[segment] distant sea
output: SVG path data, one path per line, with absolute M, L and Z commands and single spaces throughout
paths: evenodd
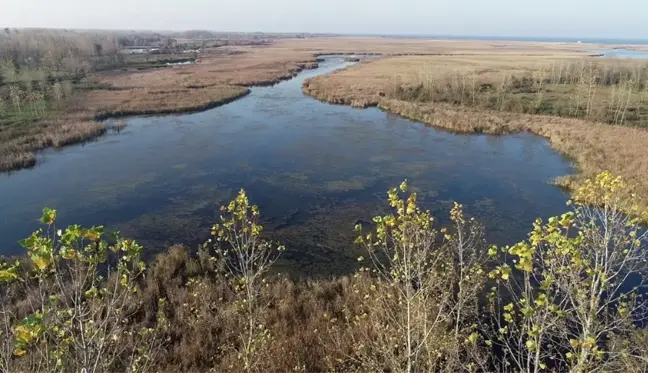
M 577 42 L 599 44 L 612 44 L 617 45 L 621 44 L 648 45 L 648 39 L 618 38 L 589 38 L 585 37 L 581 38 L 577 37 L 534 37 L 512 36 L 468 36 L 446 35 L 365 35 L 368 36 L 378 36 L 398 38 L 419 39 L 431 39 L 429 38 L 440 39 L 469 40 L 500 41 L 516 41 L 539 42 L 575 43 Z

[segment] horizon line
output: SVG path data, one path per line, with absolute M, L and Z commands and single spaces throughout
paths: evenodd
M 590 40 L 595 39 L 609 41 L 619 40 L 630 41 L 648 41 L 648 37 L 641 37 L 619 36 L 615 37 L 607 36 L 586 36 L 582 35 L 578 36 L 514 35 L 447 34 L 425 33 L 372 32 L 365 33 L 351 32 L 347 33 L 343 32 L 323 32 L 301 31 L 263 31 L 259 30 L 247 31 L 238 31 L 216 30 L 198 28 L 194 29 L 165 29 L 111 28 L 87 28 L 69 27 L 15 26 L 0 26 L 0 29 L 26 30 L 26 29 L 49 30 L 84 31 L 115 31 L 138 32 L 155 32 L 159 33 L 166 32 L 176 33 L 191 32 L 209 32 L 223 34 L 269 34 L 290 35 L 295 34 L 320 35 L 340 37 L 348 36 L 369 37 L 403 37 L 461 39 L 469 39 L 474 38 L 486 40 L 518 41 L 515 39 L 530 39 L 565 40 L 570 39 L 577 40 Z

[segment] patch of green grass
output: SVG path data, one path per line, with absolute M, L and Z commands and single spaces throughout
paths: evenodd
M 47 100 L 41 104 L 25 105 L 20 110 L 13 106 L 7 106 L 0 113 L 0 133 L 8 130 L 24 132 L 20 129 L 27 130 L 27 127 L 45 118 L 55 116 L 60 110 L 50 101 Z

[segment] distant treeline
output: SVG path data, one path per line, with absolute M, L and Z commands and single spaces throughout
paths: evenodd
M 77 74 L 89 71 L 108 63 L 115 63 L 118 56 L 119 44 L 115 35 L 108 33 L 95 33 L 59 30 L 43 30 L 39 29 L 17 30 L 5 29 L 0 35 L 0 59 L 11 64 L 5 63 L 5 68 L 3 72 L 5 79 L 11 81 L 12 71 L 7 71 L 7 67 L 11 66 L 17 71 L 26 70 L 35 71 L 39 70 L 59 74 Z

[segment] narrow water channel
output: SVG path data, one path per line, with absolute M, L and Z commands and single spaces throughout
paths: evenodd
M 280 265 L 299 274 L 341 274 L 353 268 L 358 252 L 353 246 L 355 223 L 386 211 L 385 191 L 406 178 L 418 190 L 421 203 L 443 221 L 453 200 L 463 203 L 468 213 L 484 222 L 493 243 L 512 243 L 525 237 L 535 217 L 548 217 L 565 211 L 566 194 L 548 183 L 555 177 L 573 172 L 569 161 L 551 150 L 546 140 L 527 133 L 510 136 L 458 135 L 424 126 L 375 109 L 361 109 L 323 104 L 301 93 L 303 79 L 348 66 L 341 58 L 330 58 L 316 70 L 303 72 L 296 78 L 271 87 L 253 89 L 251 95 L 227 105 L 204 112 L 184 115 L 132 118 L 125 130 L 86 144 L 42 153 L 42 162 L 33 169 L 0 175 L 0 254 L 21 253 L 17 241 L 39 227 L 38 218 L 44 206 L 59 209 L 60 224 L 104 225 L 142 242 L 150 254 L 164 250 L 173 243 L 184 243 L 194 247 L 208 237 L 209 227 L 217 220 L 218 208 L 243 187 L 253 203 L 258 203 L 268 235 L 288 246 Z

